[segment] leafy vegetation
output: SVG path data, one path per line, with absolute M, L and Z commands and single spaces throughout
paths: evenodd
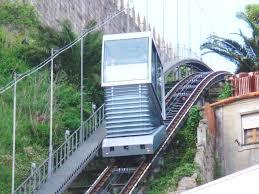
M 242 42 L 226 38 L 221 37 L 216 35 L 212 35 L 208 38 L 206 42 L 201 45 L 201 49 L 206 51 L 203 54 L 211 53 L 212 52 L 217 54 L 236 64 L 237 66 L 236 73 L 242 72 L 259 71 L 259 45 L 257 41 L 259 34 L 259 30 L 258 17 L 259 3 L 254 5 L 248 5 L 246 8 L 246 13 L 241 12 L 237 14 L 237 18 L 243 20 L 248 26 L 251 30 L 252 34 L 252 37 L 247 37 L 240 29 L 240 32 L 236 34 Z
M 215 160 L 214 166 L 213 170 L 214 168 L 214 178 L 215 180 L 222 177 L 223 176 L 221 171 L 222 167 L 221 168 L 220 162 L 218 157 L 214 157 L 214 162 Z
M 199 171 L 198 167 L 194 163 L 194 159 L 196 151 L 196 143 L 197 139 L 196 130 L 198 126 L 199 122 L 201 118 L 201 115 L 199 107 L 195 106 L 190 110 L 188 118 L 184 125 L 178 132 L 171 144 L 167 149 L 167 150 L 164 154 L 164 165 L 159 173 L 155 174 L 153 179 L 148 181 L 148 189 L 147 193 L 154 194 L 158 194 L 165 193 L 169 190 L 175 190 L 178 182 L 182 177 L 186 176 L 190 176 Z
M 31 6 L 18 3 L 13 3 L 6 1 L 0 3 L 0 88 L 9 82 L 13 79 L 13 72 L 22 73 L 36 66 L 50 55 L 50 48 L 59 49 L 74 40 L 76 36 L 69 22 L 65 21 L 61 23 L 60 30 L 56 30 L 42 25 L 39 20 L 37 14 Z M 16 142 L 16 186 L 21 183 L 29 173 L 31 162 L 38 164 L 47 157 L 49 136 L 49 103 L 50 77 L 49 66 L 47 66 L 17 84 L 17 119 Z M 64 139 L 64 131 L 68 129 L 72 132 L 78 128 L 80 123 L 80 86 L 79 82 L 80 74 L 80 45 L 75 45 L 73 48 L 69 49 L 54 60 L 54 121 L 53 126 L 54 150 Z M 84 80 L 85 84 L 84 91 L 84 118 L 88 117 L 92 111 L 92 103 L 99 105 L 103 102 L 103 93 L 100 86 L 100 74 L 101 42 L 102 32 L 98 32 L 88 35 L 84 40 Z M 13 98 L 12 89 L 0 95 L 0 194 L 10 193 L 11 183 L 12 118 Z
M 220 100 L 225 99 L 232 96 L 232 88 L 230 84 L 229 83 L 225 83 L 225 84 L 219 93 L 218 99 Z
M 259 5 L 257 4 L 249 4 L 251 5 L 247 5 L 245 11 L 250 21 L 251 21 L 256 24 L 257 30 L 259 30 L 259 25 L 258 27 L 259 21 Z

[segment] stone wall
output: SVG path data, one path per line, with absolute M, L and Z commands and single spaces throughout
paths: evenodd
M 156 32 L 155 28 L 151 29 L 151 27 L 148 21 L 146 21 L 145 17 L 141 17 L 139 13 L 136 13 L 134 7 L 129 7 L 128 0 L 0 0 L 0 2 L 11 1 L 15 2 L 28 3 L 35 7 L 40 17 L 42 22 L 47 25 L 58 29 L 60 26 L 60 22 L 67 20 L 71 22 L 74 31 L 78 33 L 78 34 L 90 24 L 93 21 L 97 22 L 98 24 L 102 22 L 106 19 L 118 12 L 123 10 L 124 11 L 115 17 L 100 28 L 105 34 L 112 34 L 129 32 L 152 31 L 154 40 L 156 44 L 157 48 L 160 53 L 162 61 L 165 61 L 174 57 L 175 53 L 172 47 L 172 43 L 166 43 L 163 36 L 162 38 L 159 33 Z
M 197 151 L 195 157 L 195 162 L 199 167 L 201 171 L 201 175 L 204 183 L 210 182 L 210 181 L 214 180 L 214 168 L 215 164 L 214 157 L 214 150 L 213 139 L 208 129 L 208 122 L 206 117 L 204 116 L 202 120 L 201 120 L 197 129 Z
M 117 1 L 109 0 L 25 0 L 35 6 L 43 22 L 48 25 L 52 27 L 57 27 L 60 21 L 70 20 L 75 31 L 79 32 L 87 26 L 90 21 L 95 21 L 98 23 L 102 21 L 109 16 L 113 14 L 120 9 L 121 11 L 124 7 L 123 3 L 119 5 Z M 135 32 L 140 31 L 140 20 L 138 25 L 137 22 L 136 24 L 134 11 L 133 9 L 131 15 L 128 15 L 124 12 L 117 17 L 112 20 L 103 27 L 104 33 L 112 33 L 131 32 Z M 129 29 L 126 28 L 129 26 Z

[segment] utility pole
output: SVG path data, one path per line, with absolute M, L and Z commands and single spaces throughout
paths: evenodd
M 50 88 L 50 129 L 49 146 L 49 153 L 48 170 L 48 176 L 49 178 L 52 174 L 52 159 L 53 145 L 52 141 L 53 127 L 53 75 L 54 77 L 53 72 L 53 59 L 54 51 L 52 47 L 51 52 L 51 76 L 50 76 L 51 78 L 50 83 L 51 81 Z
M 13 93 L 14 91 L 13 98 L 13 142 L 12 159 L 12 194 L 14 194 L 15 190 L 15 149 L 16 133 L 16 85 L 17 87 L 16 78 L 17 80 L 16 76 L 16 72 L 14 72 L 14 89 Z
M 80 136 L 80 142 L 83 143 L 84 135 L 84 125 L 83 120 L 84 122 L 83 117 L 83 88 L 84 90 L 83 81 L 84 77 L 83 70 L 83 55 L 84 39 L 82 35 L 81 42 L 81 104 L 80 108 L 81 114 L 81 121 Z M 83 32 L 82 30 L 82 34 L 83 36 Z

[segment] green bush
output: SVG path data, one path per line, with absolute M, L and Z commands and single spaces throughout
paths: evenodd
M 232 96 L 232 87 L 229 83 L 225 83 L 225 84 L 221 90 L 218 97 L 219 100 L 225 99 Z
M 10 25 L 16 30 L 22 30 L 29 29 L 27 28 L 33 29 L 39 25 L 39 21 L 38 16 L 35 11 L 33 7 L 29 5 L 25 5 L 17 2 L 13 3 L 7 1 L 5 2 L 0 3 L 0 16 L 1 20 L 0 21 L 0 25 Z
M 199 122 L 201 118 L 201 115 L 199 107 L 195 106 L 190 110 L 187 120 L 182 128 L 178 132 L 172 142 L 167 149 L 163 156 L 164 158 L 164 165 L 159 173 L 155 174 L 153 180 L 149 180 L 147 184 L 148 188 L 147 193 L 154 194 L 167 193 L 168 190 L 171 189 L 175 190 L 180 179 L 185 176 L 190 176 L 194 173 L 199 171 L 198 167 L 194 163 L 194 159 L 196 152 L 196 144 L 197 138 L 196 130 L 198 126 Z

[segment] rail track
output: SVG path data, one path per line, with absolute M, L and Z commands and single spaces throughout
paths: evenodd
M 225 76 L 230 73 L 223 71 L 219 71 L 217 72 L 209 72 L 201 74 L 194 74 L 189 76 L 177 84 L 170 90 L 168 95 L 166 95 L 166 106 L 170 107 L 168 111 L 173 108 L 172 104 L 173 104 L 182 97 L 181 94 L 186 94 L 184 90 L 184 85 L 196 83 L 196 84 L 192 91 L 189 90 L 188 97 L 185 101 L 177 111 L 177 113 L 173 115 L 168 124 L 166 129 L 167 135 L 164 142 L 160 146 L 155 154 L 148 156 L 142 161 L 126 184 L 119 193 L 124 194 L 132 193 L 149 169 L 154 162 L 157 157 L 165 150 L 170 143 L 172 139 L 176 134 L 180 124 L 184 121 L 190 109 L 195 103 L 198 99 L 202 92 L 211 83 L 223 80 Z M 111 177 L 112 171 L 117 167 L 114 163 L 113 165 L 107 167 L 90 188 L 87 192 L 87 194 L 93 194 L 100 193 L 100 190 L 107 180 L 110 175 Z M 200 78 L 200 80 L 195 78 Z
M 86 193 L 88 194 L 93 193 L 98 193 L 107 181 L 112 174 L 113 172 L 117 167 L 116 163 L 112 163 L 111 165 L 107 166 L 104 170 L 92 185 L 88 190 Z

